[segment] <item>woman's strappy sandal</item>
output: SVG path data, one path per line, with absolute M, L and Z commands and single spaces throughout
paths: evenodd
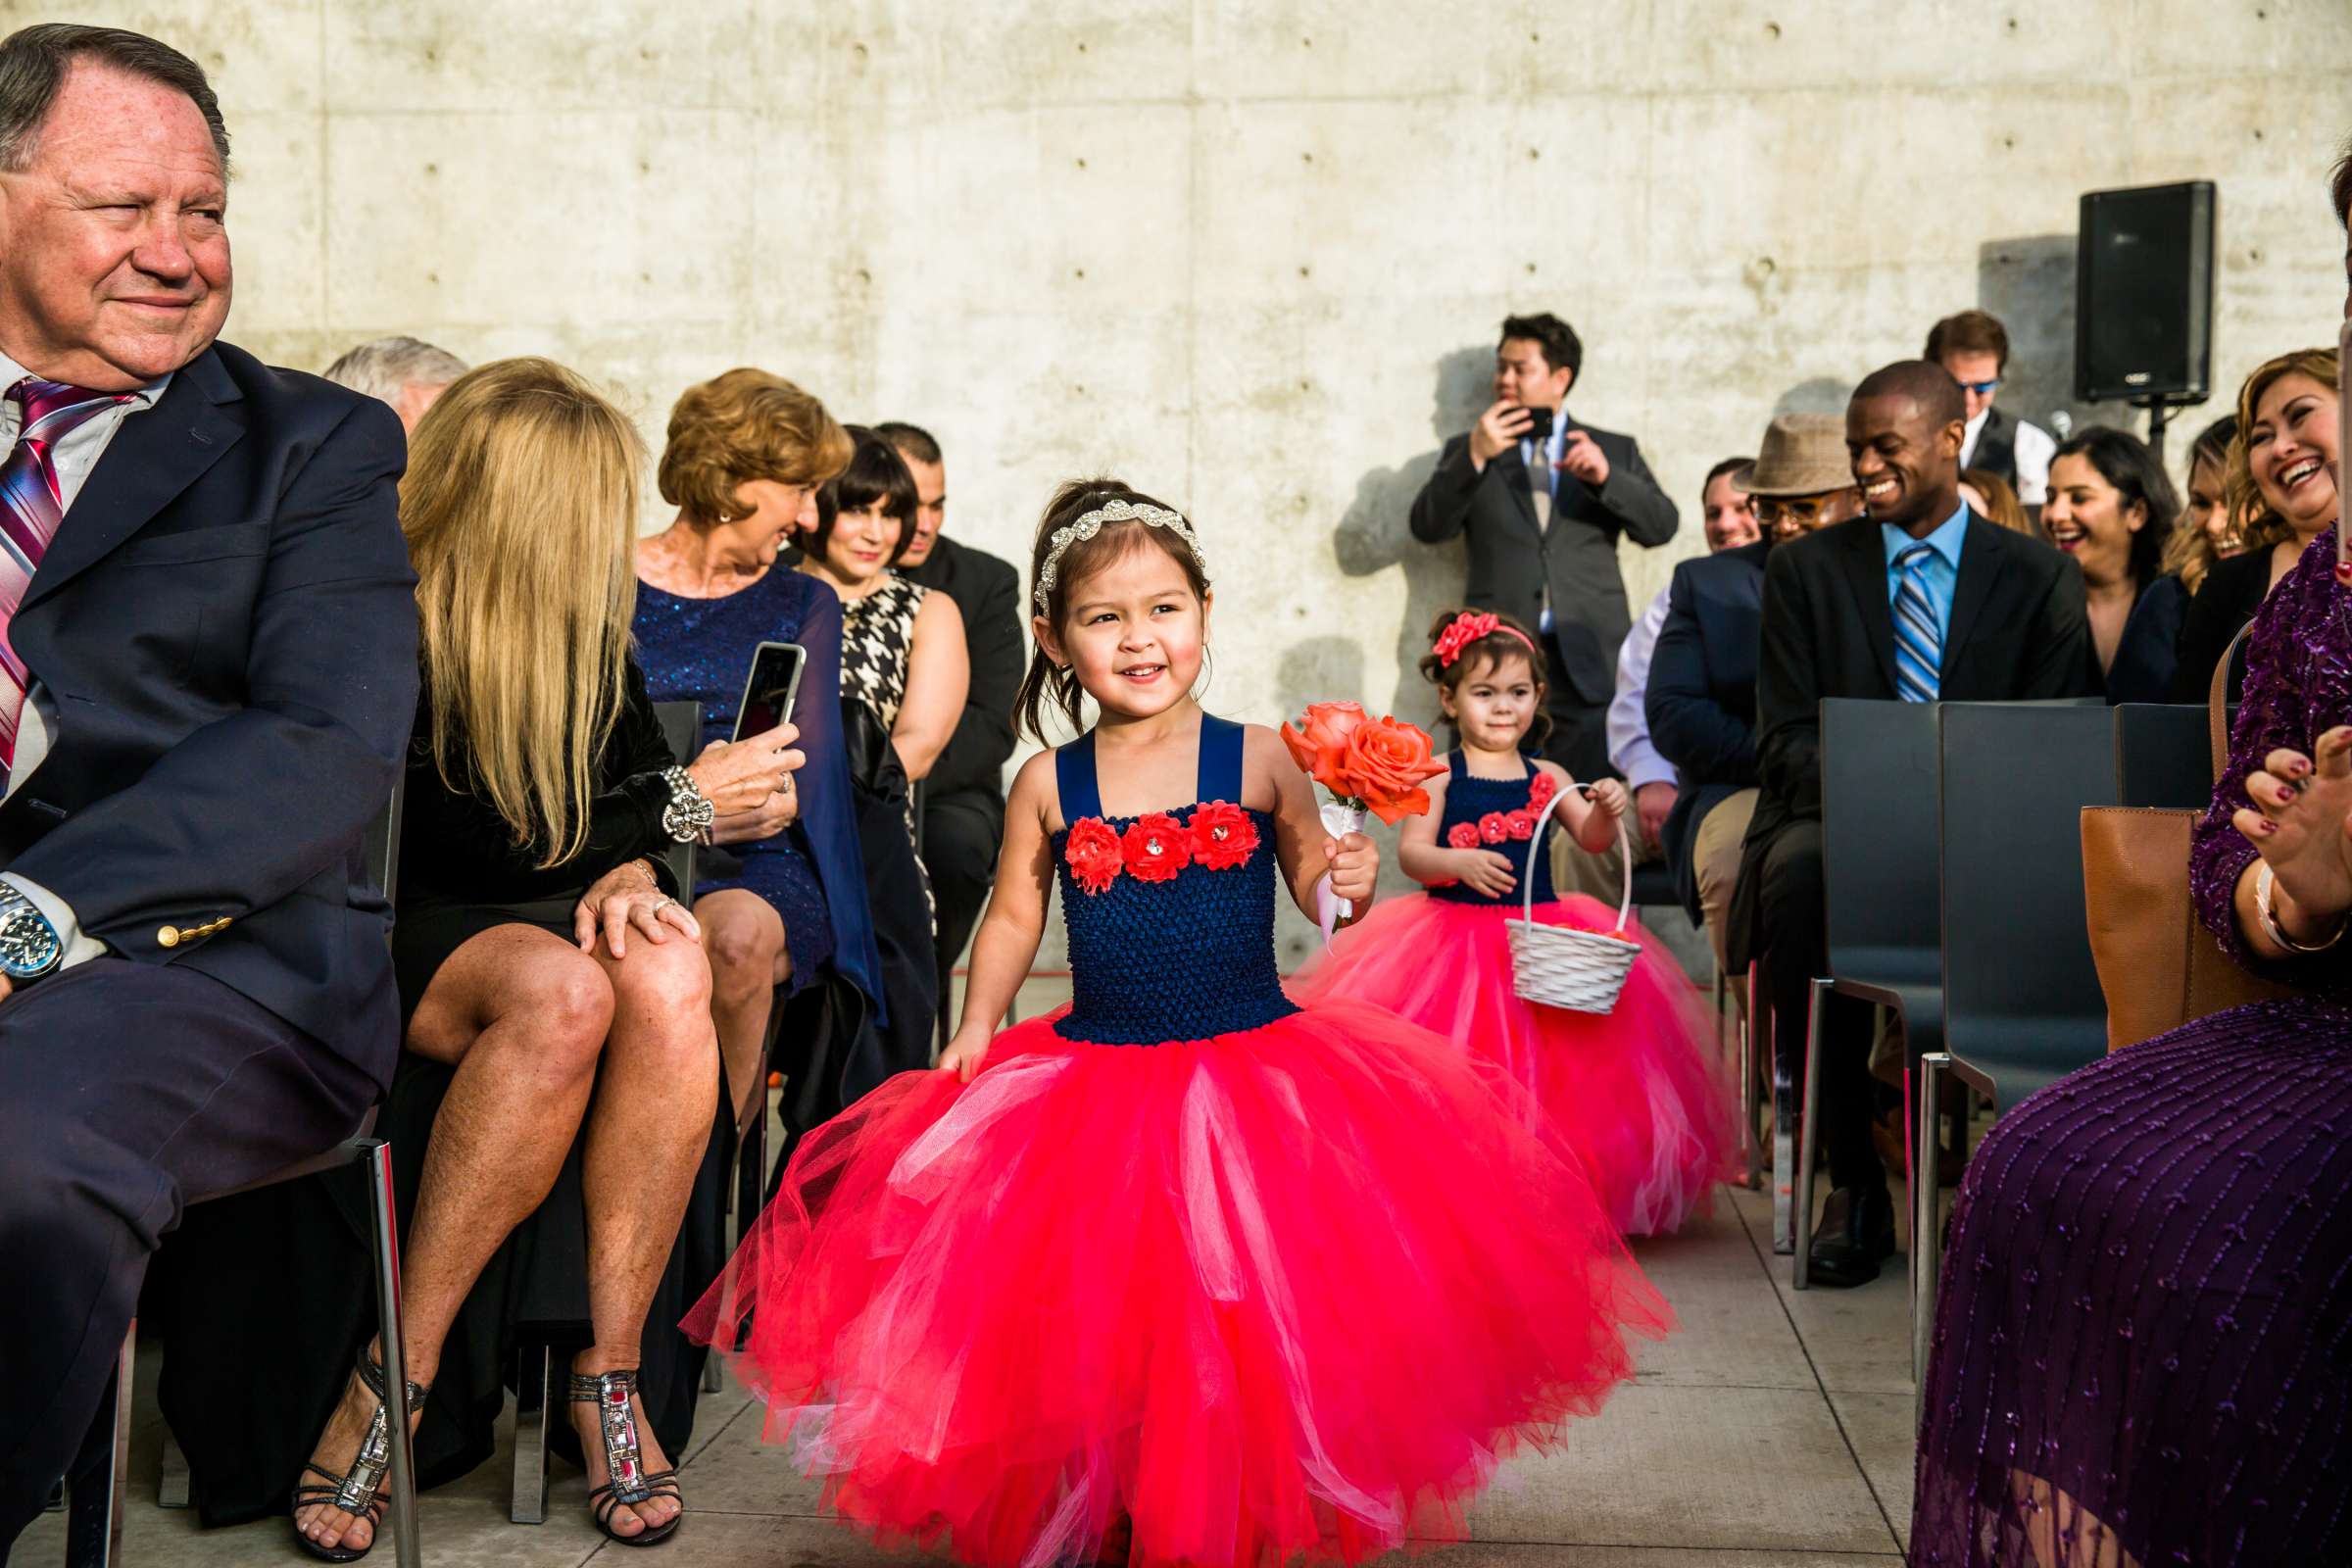
M 384 1369 L 364 1349 L 357 1362 L 358 1376 L 378 1400 L 349 1473 L 337 1476 L 306 1461 L 303 1475 L 318 1475 L 327 1486 L 296 1485 L 292 1494 L 292 1513 L 317 1503 L 336 1508 L 371 1523 L 371 1539 L 367 1547 L 325 1546 L 308 1537 L 296 1518 L 294 1534 L 298 1544 L 313 1557 L 331 1563 L 351 1563 L 366 1557 L 382 1535 L 384 1500 L 379 1494 L 389 1467 L 390 1447 L 388 1393 Z M 411 1381 L 406 1384 L 412 1415 L 422 1408 L 430 1390 Z
M 590 1502 L 598 1528 L 611 1540 L 628 1546 L 649 1546 L 670 1538 L 685 1517 L 674 1468 L 653 1473 L 643 1472 L 640 1442 L 632 1399 L 637 1390 L 637 1372 L 631 1368 L 595 1375 L 573 1374 L 569 1380 L 569 1401 L 596 1404 L 609 1481 L 591 1491 Z M 662 1525 L 649 1527 L 634 1535 L 620 1535 L 609 1523 L 616 1506 L 635 1507 L 662 1495 L 680 1500 L 681 1512 Z

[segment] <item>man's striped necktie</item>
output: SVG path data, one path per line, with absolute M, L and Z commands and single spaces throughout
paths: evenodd
M 1924 571 L 1933 548 L 1924 542 L 1914 542 L 1899 552 L 1892 564 L 1900 574 L 1893 609 L 1898 695 L 1906 702 L 1936 702 L 1939 692 L 1940 651 L 1941 638 L 1934 609 L 1923 584 Z
M 55 447 L 74 429 L 113 405 L 130 400 L 130 394 L 102 393 L 27 376 L 8 389 L 5 400 L 19 405 L 23 416 L 15 443 L 0 466 L 0 786 L 13 764 L 22 710 L 29 683 L 27 672 L 9 636 L 14 617 L 63 516 L 62 491 L 54 461 Z

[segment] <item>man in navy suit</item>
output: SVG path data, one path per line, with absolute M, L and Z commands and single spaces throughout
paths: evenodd
M 392 1072 L 399 1019 L 385 943 L 390 911 L 366 882 L 363 838 L 397 777 L 416 698 L 416 610 L 396 509 L 405 443 L 389 408 L 215 342 L 230 307 L 226 131 L 201 69 L 163 43 L 117 29 L 39 24 L 0 41 L 0 1258 L 13 1277 L 0 1298 L 0 1557 L 68 1468 L 100 1407 L 149 1256 L 189 1199 L 251 1181 L 350 1135 Z
M 1775 545 L 1862 514 L 1861 501 L 1847 468 L 1842 418 L 1831 415 L 1789 414 L 1772 419 L 1757 460 L 1731 474 L 1733 485 L 1746 492 L 1762 532 L 1757 541 L 1678 564 L 1669 586 L 1667 615 L 1653 651 L 1644 701 L 1652 744 L 1677 771 L 1678 796 L 1659 837 L 1679 894 L 1691 917 L 1705 924 L 1720 967 L 1729 968 L 1724 930 L 1746 829 L 1756 804 L 1755 692 L 1766 556 Z
M 1545 314 L 1505 318 L 1496 352 L 1494 401 L 1469 432 L 1448 441 L 1409 514 L 1413 536 L 1430 544 L 1464 535 L 1469 555 L 1465 597 L 1470 607 L 1505 611 L 1539 631 L 1546 652 L 1547 712 L 1553 724 L 1544 752 L 1584 782 L 1615 775 L 1607 752 L 1606 710 L 1615 691 L 1617 659 L 1633 622 L 1616 553 L 1620 536 L 1651 549 L 1673 539 L 1678 512 L 1652 476 L 1633 437 L 1582 424 L 1567 414 L 1564 401 L 1581 373 L 1584 346 L 1567 322 Z

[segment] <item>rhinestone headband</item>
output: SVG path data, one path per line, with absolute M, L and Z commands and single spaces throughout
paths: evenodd
M 1073 522 L 1055 530 L 1039 572 L 1033 598 L 1038 613 L 1047 613 L 1051 593 L 1056 582 L 1060 558 L 1073 544 L 1095 538 L 1106 523 L 1133 521 L 1171 531 L 1185 543 L 1205 580 L 1208 574 L 1203 554 L 1195 532 L 1178 513 L 1155 505 L 1134 503 L 1120 497 L 1087 513 Z

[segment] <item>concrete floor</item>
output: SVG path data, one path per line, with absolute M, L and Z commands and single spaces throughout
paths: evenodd
M 1573 1428 L 1563 1453 L 1512 1464 L 1471 1513 L 1474 1542 L 1437 1555 L 1444 1568 L 1783 1568 L 1895 1563 L 1907 1531 L 1913 1447 L 1904 1282 L 1899 1257 L 1873 1287 L 1849 1293 L 1788 1291 L 1787 1259 L 1770 1256 L 1766 1196 L 1726 1189 L 1712 1215 L 1679 1238 L 1638 1244 L 1637 1255 L 1680 1312 L 1681 1330 L 1642 1354 L 1639 1376 L 1594 1419 Z M 707 1399 L 681 1473 L 691 1517 L 659 1560 L 670 1568 L 860 1568 L 893 1561 L 815 1514 L 813 1486 L 796 1477 L 783 1451 L 760 1444 L 758 1413 L 733 1387 Z M 591 1560 L 614 1568 L 632 1554 L 603 1543 L 586 1516 L 584 1478 L 558 1461 L 546 1525 L 517 1527 L 507 1520 L 509 1454 L 419 1502 L 425 1561 L 439 1568 L 571 1568 Z M 304 1561 L 281 1521 L 200 1533 L 191 1514 L 154 1506 L 160 1434 L 150 1389 L 141 1402 L 123 1557 L 131 1568 L 190 1568 Z M 21 1568 L 62 1561 L 62 1521 L 53 1514 L 34 1526 L 12 1559 Z M 388 1544 L 368 1560 L 390 1563 Z

